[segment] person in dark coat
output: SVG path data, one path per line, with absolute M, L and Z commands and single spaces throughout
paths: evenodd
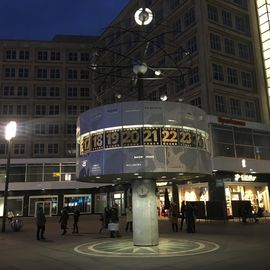
M 46 218 L 43 212 L 43 208 L 41 206 L 38 210 L 36 218 L 36 223 L 37 227 L 36 238 L 38 240 L 45 240 L 44 236 L 45 228 Z
M 118 206 L 119 205 L 115 204 L 110 208 L 109 213 L 109 215 L 110 223 L 114 223 L 119 225 L 119 221 Z M 116 231 L 111 230 L 110 233 L 110 237 L 113 238 L 117 236 L 120 236 L 119 231 L 120 230 Z
M 181 219 L 180 226 L 180 230 L 182 230 L 184 221 L 186 220 L 186 207 L 187 209 L 185 201 L 182 201 L 181 206 L 180 213 L 181 211 Z
M 71 233 L 76 233 L 80 232 L 78 230 L 78 224 L 80 213 L 81 212 L 77 209 L 76 208 L 73 215 L 74 219 L 73 228 L 73 232 Z
M 186 213 L 187 228 L 187 232 L 190 233 L 194 233 L 195 231 L 195 223 L 196 219 L 195 214 L 195 210 L 193 206 L 191 206 L 193 205 L 189 203 L 187 204 Z
M 100 233 L 102 233 L 103 229 L 107 229 L 108 227 L 109 222 L 110 218 L 110 212 L 107 206 L 106 208 L 105 206 L 103 214 L 100 215 L 101 226 L 99 232 Z
M 69 216 L 66 208 L 65 207 L 62 211 L 62 212 L 59 222 L 61 225 L 61 229 L 63 230 L 62 235 L 65 235 L 67 232 L 67 225 Z
M 173 232 L 178 232 L 178 214 L 179 216 L 178 209 L 178 205 L 174 202 L 172 202 L 171 205 L 170 212 L 170 216 L 172 227 Z

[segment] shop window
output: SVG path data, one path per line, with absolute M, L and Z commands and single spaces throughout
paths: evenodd
M 13 182 L 25 182 L 25 174 L 26 170 L 25 169 L 25 165 L 14 165 L 10 167 L 10 180 L 8 181 Z
M 220 156 L 231 157 L 235 157 L 234 148 L 232 144 L 226 144 L 216 143 L 213 145 L 214 151 L 214 156 Z
M 104 208 L 107 207 L 107 194 L 105 193 L 97 193 L 99 194 L 95 194 L 95 213 L 102 213 L 104 212 Z
M 59 181 L 60 177 L 60 165 L 58 164 L 46 164 L 44 167 L 44 181 Z
M 254 149 L 253 147 L 245 146 L 236 146 L 236 156 L 240 158 L 250 158 L 254 159 L 255 157 L 254 153 Z
M 26 181 L 29 182 L 40 182 L 42 181 L 43 171 L 43 165 L 41 164 L 29 164 L 27 167 L 27 177 Z
M 59 214 L 58 213 L 58 196 L 52 196 L 46 195 L 48 196 L 30 196 L 29 198 L 29 202 L 28 215 L 31 216 L 35 216 L 36 214 L 36 210 L 40 207 L 42 207 L 44 212 L 46 216 L 55 215 Z
M 213 130 L 213 140 L 216 142 L 227 143 L 232 144 L 234 143 L 233 138 L 233 132 L 231 128 L 225 129 L 221 129 L 214 127 Z
M 263 133 L 261 134 L 257 133 L 253 135 L 254 140 L 254 144 L 257 146 L 259 146 L 270 147 L 270 134 L 265 133 L 264 135 Z
M 21 196 L 19 197 L 8 197 L 7 204 L 7 209 L 11 209 L 13 212 L 16 218 L 18 216 L 23 216 L 23 202 L 24 198 Z M 2 196 L 0 199 L 0 216 L 3 216 L 3 203 L 4 199 Z
M 251 132 L 251 130 L 242 130 L 244 129 L 240 130 L 236 129 L 234 134 L 235 138 L 235 142 L 236 144 L 249 145 L 253 145 L 253 140 Z
M 91 195 L 86 194 L 81 194 L 79 195 L 64 195 L 64 204 L 63 202 L 64 207 L 67 207 L 69 213 L 73 213 L 77 208 L 81 213 L 91 213 L 91 208 L 92 202 Z
M 259 159 L 270 160 L 270 148 L 256 147 L 256 159 Z

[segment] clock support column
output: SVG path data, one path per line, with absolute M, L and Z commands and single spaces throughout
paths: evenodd
M 145 180 L 132 180 L 132 198 L 133 220 L 133 242 L 135 246 L 155 246 L 159 244 L 158 219 L 157 209 L 156 190 L 156 184 L 154 180 L 143 179 Z

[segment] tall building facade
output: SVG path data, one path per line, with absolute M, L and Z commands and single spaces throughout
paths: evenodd
M 92 203 L 90 190 L 100 185 L 81 183 L 75 181 L 76 161 L 76 122 L 78 115 L 92 107 L 93 92 L 88 65 L 91 54 L 91 47 L 98 37 L 70 36 L 56 36 L 50 41 L 0 40 L 0 94 L 1 98 L 0 105 L 1 122 L 0 151 L 0 187 L 3 192 L 5 183 L 6 169 L 7 143 L 4 138 L 5 125 L 12 120 L 17 122 L 18 126 L 11 153 L 11 162 L 8 206 L 18 215 L 34 215 L 36 210 L 40 206 L 44 207 L 46 214 L 55 215 L 64 206 L 74 206 L 78 203 L 83 204 L 82 212 L 91 212 Z M 0 200 L 0 214 L 3 210 L 3 196 Z

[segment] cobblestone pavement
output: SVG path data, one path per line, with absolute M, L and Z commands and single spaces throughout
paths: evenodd
M 158 247 L 134 247 L 132 243 L 132 234 L 124 232 L 124 217 L 121 221 L 120 228 L 122 234 L 120 238 L 113 239 L 109 238 L 109 234 L 106 230 L 102 234 L 98 234 L 100 223 L 97 216 L 81 216 L 79 224 L 80 233 L 76 234 L 71 234 L 71 227 L 66 235 L 62 237 L 58 217 L 48 218 L 45 235 L 46 240 L 38 242 L 35 238 L 35 222 L 33 218 L 23 218 L 24 226 L 21 232 L 14 232 L 8 227 L 6 233 L 0 233 L 0 270 L 26 269 L 51 270 L 62 270 L 99 269 L 103 270 L 116 269 L 159 269 L 164 270 L 185 269 L 215 270 L 232 269 L 270 269 L 269 260 L 270 224 L 262 221 L 257 224 L 253 223 L 229 222 L 218 221 L 208 222 L 202 221 L 197 223 L 197 233 L 189 234 L 184 230 L 177 233 L 173 233 L 168 219 L 159 221 L 160 243 Z M 68 226 L 72 227 L 72 217 Z

